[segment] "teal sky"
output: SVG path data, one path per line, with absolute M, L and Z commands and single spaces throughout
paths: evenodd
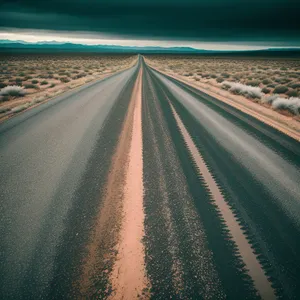
M 198 48 L 213 47 L 259 48 L 270 47 L 300 47 L 300 24 L 299 20 L 300 0 L 254 0 L 250 1 L 242 0 L 176 0 L 126 0 L 56 0 L 48 1 L 26 0 L 2 0 L 0 6 L 0 32 L 7 34 L 18 34 L 28 39 L 31 33 L 31 39 L 38 38 L 46 40 L 50 37 L 76 39 L 85 39 L 87 43 L 106 41 L 129 43 L 166 45 L 190 45 Z

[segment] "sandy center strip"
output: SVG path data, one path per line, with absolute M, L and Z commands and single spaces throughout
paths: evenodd
M 143 197 L 143 171 L 142 148 L 142 117 L 141 113 L 142 107 L 142 70 L 141 68 L 132 96 L 132 100 L 135 104 L 132 131 L 132 135 L 129 153 L 129 162 L 125 180 L 123 206 L 123 216 L 121 225 L 120 240 L 117 248 L 118 252 L 116 260 L 110 277 L 113 291 L 111 299 L 137 299 L 145 295 L 145 291 L 148 286 L 148 281 L 145 272 L 144 247 L 142 241 L 144 234 L 144 220 Z
M 106 183 L 105 190 L 103 194 L 100 208 L 95 219 L 95 223 L 91 231 L 89 242 L 86 248 L 87 253 L 83 263 L 81 276 L 78 282 L 74 282 L 74 290 L 78 289 L 79 294 L 83 298 L 93 298 L 96 296 L 102 298 L 106 298 L 110 295 L 111 287 L 110 282 L 107 281 L 116 257 L 116 248 L 119 241 L 119 237 L 122 223 L 123 204 L 124 194 L 124 188 L 128 165 L 132 133 L 135 105 L 133 97 L 130 101 L 126 115 L 115 151 L 112 158 L 110 169 Z M 135 84 L 133 91 L 137 89 L 137 84 Z
M 276 299 L 274 291 L 257 258 L 252 249 L 237 220 L 229 206 L 225 200 L 218 186 L 208 168 L 201 154 L 198 150 L 179 116 L 170 101 L 168 100 L 170 104 L 172 111 L 178 126 L 186 144 L 200 173 L 205 181 L 213 199 L 219 210 L 232 236 L 233 241 L 236 243 L 240 254 L 245 264 L 249 274 L 253 281 L 255 287 L 263 299 Z

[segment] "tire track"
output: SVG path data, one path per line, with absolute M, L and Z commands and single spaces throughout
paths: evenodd
M 171 259 L 171 284 L 174 290 L 172 291 L 163 290 L 162 287 L 154 289 L 153 297 L 158 298 L 169 297 L 173 297 L 181 299 L 191 298 L 204 299 L 223 299 L 225 295 L 213 263 L 212 255 L 207 248 L 205 235 L 200 221 L 187 187 L 185 179 L 166 123 L 149 74 L 146 74 L 145 82 L 146 88 L 145 94 L 147 99 L 144 103 L 146 113 L 148 133 L 147 136 L 152 138 L 151 139 L 155 160 L 155 169 L 160 182 L 156 182 L 159 187 L 159 197 L 156 201 L 161 202 L 159 214 L 155 218 L 163 219 L 164 225 L 167 232 L 167 236 L 163 242 L 167 244 L 167 250 Z M 155 256 L 149 265 L 155 267 L 155 272 L 160 274 L 155 274 L 155 279 L 164 276 L 165 270 L 159 270 L 155 264 L 155 258 L 160 259 Z M 152 246 L 155 247 L 155 242 L 152 241 Z
M 199 172 L 203 177 L 211 194 L 211 196 L 216 204 L 226 225 L 230 231 L 232 238 L 238 247 L 239 252 L 253 281 L 256 288 L 263 299 L 274 299 L 275 295 L 274 291 L 258 260 L 246 238 L 235 216 L 231 210 L 209 170 L 203 158 L 199 152 L 179 116 L 170 102 L 169 102 L 175 119 L 186 144 L 198 168 Z

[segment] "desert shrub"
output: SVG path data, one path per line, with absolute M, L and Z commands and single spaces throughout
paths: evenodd
M 290 97 L 297 97 L 298 95 L 298 91 L 294 89 L 289 89 L 291 90 L 288 90 L 285 94 L 289 96 Z
M 231 75 L 227 73 L 223 73 L 220 75 L 224 78 L 229 78 L 230 76 Z
M 224 81 L 222 84 L 222 88 L 226 90 L 229 90 L 231 87 L 231 83 L 227 82 L 229 81 Z
M 298 75 L 293 73 L 292 73 L 288 75 L 290 78 L 298 78 Z
M 271 90 L 269 88 L 265 87 L 262 89 L 262 92 L 266 94 L 270 93 Z
M 32 80 L 31 83 L 34 84 L 38 84 L 39 81 L 37 80 Z
M 44 80 L 39 84 L 43 85 L 47 85 L 48 83 L 48 81 Z
M 287 87 L 283 85 L 277 85 L 274 90 L 273 92 L 278 94 L 282 93 L 286 93 L 288 91 L 288 87 Z
M 288 110 L 294 114 L 299 114 L 300 112 L 300 98 L 293 97 L 288 99 L 282 98 L 279 97 L 272 102 L 272 107 L 275 109 L 284 109 Z
M 261 82 L 266 85 L 267 85 L 271 83 L 271 80 L 267 79 L 265 79 Z
M 26 92 L 23 87 L 15 85 L 11 86 L 7 86 L 1 89 L 0 94 L 0 95 L 5 96 L 17 97 L 21 97 L 25 95 L 26 93 Z
M 256 98 L 260 99 L 262 97 L 262 93 L 260 88 L 258 87 L 256 87 L 245 85 L 241 83 L 231 82 L 226 81 L 222 83 L 225 86 L 230 86 L 229 91 L 235 94 L 243 95 L 247 97 L 255 99 Z
M 7 84 L 1 82 L 0 85 L 0 87 L 1 89 L 7 86 Z
M 291 79 L 284 77 L 281 77 L 277 78 L 277 80 L 274 80 L 277 82 L 283 84 L 285 84 L 291 81 Z
M 259 80 L 250 80 L 252 81 L 248 81 L 247 80 L 246 85 L 255 87 L 259 86 L 260 82 Z
M 275 88 L 276 85 L 272 83 L 270 84 L 268 84 L 267 87 L 274 88 Z
M 54 84 L 53 82 L 50 86 L 50 88 L 52 88 L 56 86 L 55 82 Z
M 32 88 L 36 89 L 39 87 L 37 85 L 31 84 L 27 84 L 23 87 L 26 89 L 28 89 Z
M 66 77 L 62 77 L 61 76 L 60 81 L 64 83 L 68 83 L 70 80 L 70 79 Z
M 223 77 L 219 77 L 215 80 L 219 83 L 222 83 L 224 81 Z
M 300 88 L 300 83 L 292 83 L 288 85 L 290 86 L 290 87 L 294 89 L 299 88 Z

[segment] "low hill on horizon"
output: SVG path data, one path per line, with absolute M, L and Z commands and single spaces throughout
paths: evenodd
M 143 47 L 112 45 L 90 45 L 52 41 L 32 43 L 19 40 L 14 41 L 8 40 L 0 40 L 0 52 L 6 52 L 19 53 L 26 52 L 24 53 L 33 52 L 62 52 L 71 53 L 76 52 L 99 53 L 120 53 L 161 54 L 227 54 L 236 55 L 251 54 L 258 55 L 256 54 L 285 55 L 300 55 L 300 48 L 272 48 L 257 50 L 213 50 L 197 49 L 190 47 L 170 47 L 148 46 Z

